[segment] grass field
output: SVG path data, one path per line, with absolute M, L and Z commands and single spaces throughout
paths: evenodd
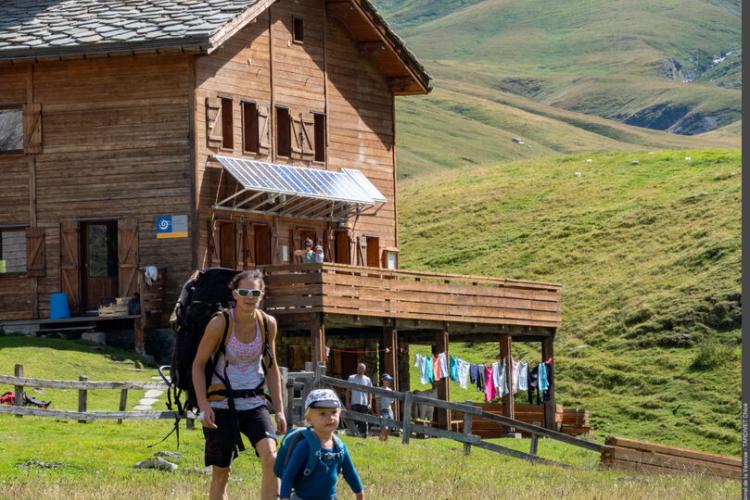
M 400 184 L 399 211 L 402 268 L 562 282 L 563 323 L 556 340 L 558 401 L 564 405 L 588 408 L 598 435 L 619 435 L 737 455 L 740 450 L 740 324 L 741 320 L 740 253 L 741 162 L 738 150 L 709 150 L 583 154 L 513 162 L 411 179 Z M 454 353 L 473 363 L 496 360 L 499 346 L 493 345 L 455 345 Z M 537 346 L 513 345 L 518 358 L 538 362 Z M 481 399 L 479 392 L 454 390 L 453 399 Z
M 596 469 L 596 454 L 543 440 L 540 444 L 540 455 L 573 465 L 572 469 L 535 465 L 476 449 L 466 458 L 461 445 L 445 440 L 414 440 L 406 447 L 393 437 L 387 443 L 344 437 L 364 483 L 367 497 L 375 499 L 409 499 L 424 496 L 435 498 L 506 498 L 510 496 L 548 496 L 572 498 L 615 497 L 620 498 L 725 498 L 739 496 L 739 483 L 693 475 L 667 476 L 649 476 Z M 0 485 L 3 497 L 25 499 L 53 498 L 94 499 L 205 498 L 209 479 L 202 467 L 203 438 L 199 430 L 181 432 L 180 467 L 176 472 L 133 469 L 132 464 L 149 457 L 157 450 L 176 451 L 174 438 L 150 448 L 169 430 L 170 422 L 126 422 L 121 425 L 106 420 L 85 424 L 55 419 L 0 416 Z M 112 349 L 98 349 L 74 341 L 46 340 L 24 337 L 0 336 L 0 373 L 11 373 L 15 363 L 22 363 L 29 377 L 73 380 L 83 373 L 93 380 L 148 380 L 157 373 L 153 367 L 141 367 L 129 353 Z M 260 478 L 259 463 L 250 451 L 236 462 L 230 486 L 230 495 L 235 498 L 257 498 Z M 37 397 L 53 400 L 53 409 L 76 409 L 76 390 L 47 390 Z M 96 409 L 115 409 L 116 398 L 102 395 L 97 398 Z M 505 440 L 501 444 L 527 451 L 528 440 Z M 342 480 L 339 488 L 340 498 L 354 498 Z

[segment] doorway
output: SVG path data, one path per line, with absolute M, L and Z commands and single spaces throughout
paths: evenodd
M 269 226 L 264 224 L 253 224 L 254 238 L 254 250 L 255 264 L 256 266 L 263 265 L 268 265 L 272 264 L 271 253 L 271 239 Z
M 348 231 L 335 231 L 335 262 L 343 264 L 351 264 L 351 240 Z
M 80 227 L 81 243 L 81 263 L 82 303 L 84 311 L 97 311 L 103 299 L 116 297 L 118 289 L 118 262 L 117 221 L 98 221 L 96 222 L 82 222 Z
M 380 267 L 380 256 L 379 237 L 371 237 L 367 236 L 366 239 L 366 263 L 368 267 Z

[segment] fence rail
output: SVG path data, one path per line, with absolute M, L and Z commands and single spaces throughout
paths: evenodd
M 401 421 L 347 410 L 342 411 L 342 418 L 396 428 L 402 430 L 402 443 L 408 444 L 411 434 L 415 433 L 451 439 L 464 444 L 465 454 L 469 454 L 472 446 L 537 463 L 551 464 L 568 467 L 566 464 L 538 457 L 538 437 L 544 437 L 595 452 L 601 453 L 603 446 L 593 442 L 583 440 L 538 426 L 484 411 L 468 402 L 460 403 L 445 401 L 409 392 L 395 391 L 352 383 L 325 375 L 325 365 L 319 364 L 313 372 L 303 372 L 299 375 L 305 380 L 303 386 L 310 389 L 325 386 L 334 387 L 368 393 L 373 395 L 403 401 L 403 412 Z M 496 422 L 507 427 L 523 430 L 531 434 L 530 452 L 526 453 L 485 441 L 479 436 L 471 432 L 472 428 L 472 417 L 479 417 Z M 464 414 L 465 422 L 463 433 L 434 427 L 412 423 L 412 404 L 418 404 L 445 409 Z M 297 373 L 288 373 L 287 386 L 293 386 Z M 303 390 L 302 399 L 306 396 Z

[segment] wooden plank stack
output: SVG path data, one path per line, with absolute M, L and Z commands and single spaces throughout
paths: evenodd
M 544 406 L 540 405 L 514 404 L 514 411 L 515 419 L 530 424 L 540 426 L 544 426 Z M 472 423 L 472 433 L 478 435 L 482 438 L 494 438 L 501 437 L 507 430 L 501 425 L 496 422 L 478 417 L 474 417 Z M 480 406 L 483 411 L 499 415 L 503 415 L 503 405 L 498 403 L 485 403 Z M 555 418 L 557 430 L 563 423 L 563 407 L 560 405 L 556 405 Z M 520 431 L 523 437 L 530 437 L 528 433 Z M 463 432 L 462 426 L 460 426 L 460 432 Z
M 615 437 L 608 437 L 605 442 L 606 446 L 601 455 L 601 466 L 639 472 L 656 473 L 673 473 L 678 472 L 707 475 L 732 479 L 740 479 L 742 467 L 740 458 L 681 448 L 672 447 L 658 444 Z
M 589 420 L 589 415 L 587 409 L 575 408 L 563 409 L 561 433 L 562 432 L 569 435 L 576 436 L 582 435 L 587 436 L 591 436 L 593 432 Z
M 111 317 L 128 316 L 128 310 L 129 302 L 132 297 L 117 297 L 115 302 L 105 306 L 100 306 L 98 310 L 98 315 L 101 317 Z

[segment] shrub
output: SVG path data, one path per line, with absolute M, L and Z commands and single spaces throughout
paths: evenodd
M 692 370 L 707 370 L 719 367 L 728 361 L 734 359 L 736 355 L 735 349 L 731 346 L 724 345 L 718 341 L 713 339 L 702 342 L 690 366 Z

